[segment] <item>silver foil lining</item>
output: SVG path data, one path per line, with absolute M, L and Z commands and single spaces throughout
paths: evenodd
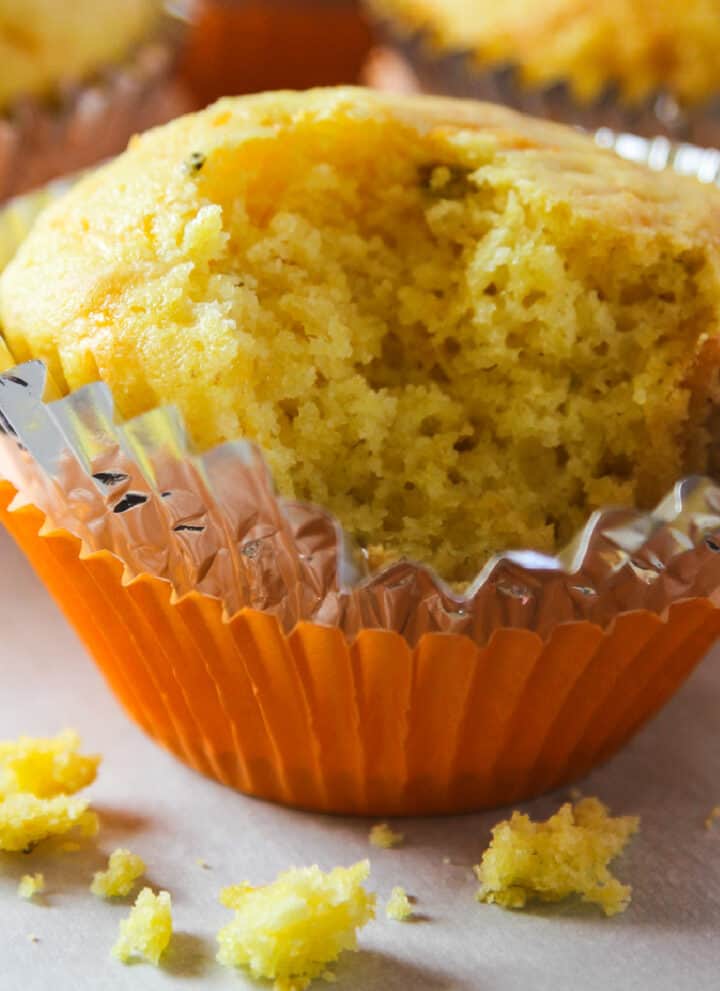
M 594 131 L 603 127 L 646 137 L 663 136 L 675 142 L 687 142 L 710 147 L 720 147 L 720 94 L 702 105 L 682 107 L 668 91 L 658 90 L 639 103 L 630 105 L 623 101 L 617 86 L 609 86 L 593 101 L 581 103 L 576 100 L 568 83 L 561 81 L 541 87 L 531 87 L 524 83 L 519 66 L 510 62 L 488 68 L 480 66 L 471 50 L 440 50 L 426 30 L 409 28 L 379 14 L 370 0 L 365 0 L 380 42 L 400 56 L 411 68 L 421 90 L 426 92 L 502 103 L 520 111 Z
M 245 606 L 273 613 L 288 633 L 301 619 L 338 627 L 350 638 L 367 626 L 396 631 L 413 643 L 426 631 L 465 634 L 482 645 L 498 627 L 523 628 L 545 636 L 560 622 L 584 619 L 605 627 L 622 611 L 646 609 L 659 614 L 680 599 L 703 596 L 720 603 L 720 487 L 709 479 L 689 478 L 679 482 L 652 514 L 617 508 L 594 514 L 572 544 L 555 557 L 531 551 L 514 551 L 489 561 L 463 596 L 456 593 L 425 567 L 402 561 L 371 575 L 362 554 L 353 548 L 337 522 L 323 510 L 277 497 L 262 455 L 255 445 L 240 440 L 199 455 L 191 452 L 179 416 L 173 408 L 159 408 L 122 425 L 115 423 L 110 392 L 98 382 L 55 402 L 44 403 L 45 368 L 34 360 L 0 376 L 0 473 L 18 489 L 20 502 L 35 504 L 49 518 L 45 529 L 64 528 L 82 541 L 84 553 L 109 551 L 124 564 L 124 582 L 146 573 L 169 582 L 177 598 L 194 591 L 219 598 L 228 617 Z

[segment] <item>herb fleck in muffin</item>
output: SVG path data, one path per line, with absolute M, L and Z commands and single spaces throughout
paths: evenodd
M 243 435 L 262 445 L 281 493 L 325 506 L 384 559 L 405 555 L 434 567 L 450 581 L 468 581 L 492 553 L 524 545 L 551 552 L 568 539 L 595 508 L 612 502 L 651 507 L 681 474 L 709 468 L 709 413 L 717 385 L 720 278 L 720 192 L 668 173 L 658 174 L 618 159 L 574 132 L 493 106 L 433 98 L 391 98 L 351 89 L 271 94 L 228 100 L 136 139 L 124 156 L 87 179 L 43 215 L 0 281 L 0 319 L 15 359 L 44 358 L 64 391 L 101 377 L 110 385 L 120 412 L 128 417 L 165 402 L 177 403 L 201 449 Z

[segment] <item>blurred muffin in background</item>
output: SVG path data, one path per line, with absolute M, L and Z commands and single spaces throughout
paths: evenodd
M 59 174 L 77 170 L 122 150 L 133 133 L 167 120 L 188 108 L 179 88 L 170 79 L 182 30 L 181 21 L 167 12 L 161 0 L 73 0 L 72 4 L 49 0 L 0 0 L 0 199 L 43 183 Z
M 605 126 L 720 145 L 720 0 L 605 0 L 604 4 L 591 0 L 503 0 L 367 0 L 384 41 L 402 59 L 422 90 L 496 100 L 529 112 L 593 128 Z M 392 87 L 393 74 L 386 65 L 372 67 L 381 86 Z
M 357 0 L 197 0 L 194 6 L 194 26 L 183 63 L 183 75 L 194 95 L 196 106 L 201 107 L 221 96 L 275 89 L 297 89 L 357 81 L 371 44 L 371 31 Z

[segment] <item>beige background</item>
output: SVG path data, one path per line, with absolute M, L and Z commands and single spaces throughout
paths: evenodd
M 317 862 L 324 868 L 371 856 L 373 886 L 383 899 L 395 883 L 417 896 L 423 919 L 413 924 L 391 923 L 381 916 L 362 933 L 360 954 L 346 956 L 338 969 L 338 991 L 551 991 L 718 989 L 720 985 L 720 823 L 709 833 L 702 821 L 720 798 L 720 649 L 710 656 L 668 708 L 609 766 L 595 773 L 583 786 L 619 811 L 642 815 L 642 831 L 617 866 L 617 874 L 635 887 L 633 904 L 627 914 L 608 920 L 585 906 L 566 905 L 513 914 L 475 903 L 471 866 L 479 858 L 497 814 L 404 822 L 407 844 L 395 851 L 377 851 L 367 845 L 368 822 L 303 814 L 248 799 L 198 776 L 155 746 L 127 721 L 86 655 L 7 536 L 0 533 L 0 739 L 24 733 L 49 734 L 67 725 L 80 729 L 88 749 L 104 754 L 102 773 L 90 793 L 104 823 L 95 848 L 61 857 L 0 855 L 0 991 L 78 991 L 241 988 L 259 987 L 214 963 L 214 933 L 231 915 L 215 899 L 221 885 L 246 879 L 261 884 L 288 866 Z M 117 845 L 127 845 L 147 860 L 151 882 L 172 891 L 177 936 L 162 968 L 124 967 L 107 956 L 127 904 L 100 903 L 86 890 L 92 873 Z M 44 870 L 49 889 L 38 905 L 16 896 L 17 881 L 23 872 Z M 532 813 L 544 817 L 557 806 L 557 795 L 529 804 Z

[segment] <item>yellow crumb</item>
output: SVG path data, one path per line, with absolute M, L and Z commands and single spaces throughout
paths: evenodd
M 39 942 L 39 938 L 36 934 L 32 933 L 30 933 L 27 937 L 28 940 L 33 943 L 37 943 Z
M 393 831 L 387 823 L 384 823 L 375 825 L 371 828 L 369 836 L 370 844 L 376 847 L 384 849 L 389 849 L 402 844 L 404 841 L 404 834 Z
M 545 822 L 533 823 L 527 815 L 515 811 L 509 820 L 501 822 L 492 829 L 493 839 L 475 872 L 481 884 L 477 899 L 510 908 L 523 908 L 529 900 L 559 901 L 573 894 L 581 895 L 583 901 L 599 905 L 608 916 L 624 911 L 630 902 L 631 888 L 620 883 L 609 871 L 607 864 L 620 853 L 639 826 L 639 818 L 627 816 L 612 818 L 603 804 L 595 798 L 585 798 L 575 805 L 565 804 Z
M 0 799 L 12 794 L 29 793 L 41 798 L 48 798 L 63 794 L 74 794 L 94 781 L 101 757 L 84 755 L 78 753 L 81 743 L 78 734 L 72 730 L 65 730 L 53 738 L 42 738 L 20 737 L 17 741 L 0 741 Z
M 45 890 L 45 879 L 43 873 L 37 873 L 33 875 L 23 875 L 18 886 L 18 895 L 23 898 L 30 899 L 35 895 L 41 893 Z
M 413 913 L 412 905 L 405 891 L 402 887 L 397 886 L 393 888 L 385 910 L 387 918 L 396 921 L 405 921 L 411 917 Z
M 141 877 L 145 870 L 145 863 L 140 857 L 123 848 L 119 848 L 114 851 L 109 858 L 108 867 L 105 871 L 95 873 L 90 889 L 96 896 L 107 898 L 114 897 L 122 897 L 129 894 L 137 880 Z
M 30 794 L 13 794 L 0 801 L 0 850 L 10 852 L 28 850 L 47 838 L 67 833 L 78 827 L 83 836 L 94 836 L 98 830 L 98 820 L 96 814 L 88 809 L 88 803 L 81 799 L 60 795 L 50 798 L 40 798 Z
M 120 922 L 120 935 L 112 950 L 112 954 L 124 963 L 135 957 L 144 959 L 156 965 L 169 944 L 172 934 L 171 896 L 167 891 L 160 891 L 157 895 L 149 888 L 144 888 L 139 894 L 129 916 Z
M 375 896 L 364 889 L 363 883 L 369 875 L 370 863 L 366 860 L 347 868 L 337 867 L 325 874 L 317 866 L 288 870 L 267 886 L 256 888 L 243 884 L 224 889 L 220 896 L 223 904 L 236 910 L 234 919 L 218 933 L 219 952 L 217 958 L 222 965 L 246 967 L 253 978 L 273 979 L 275 991 L 303 991 L 316 976 L 328 980 L 327 965 L 335 961 L 344 950 L 355 950 L 357 946 L 356 931 L 374 917 Z
M 210 866 L 204 859 L 200 858 L 199 857 L 196 861 L 196 862 L 198 866 L 205 870 L 210 870 Z
M 705 821 L 705 827 L 708 831 L 713 828 L 715 819 L 720 819 L 720 805 L 715 805 L 711 810 Z

